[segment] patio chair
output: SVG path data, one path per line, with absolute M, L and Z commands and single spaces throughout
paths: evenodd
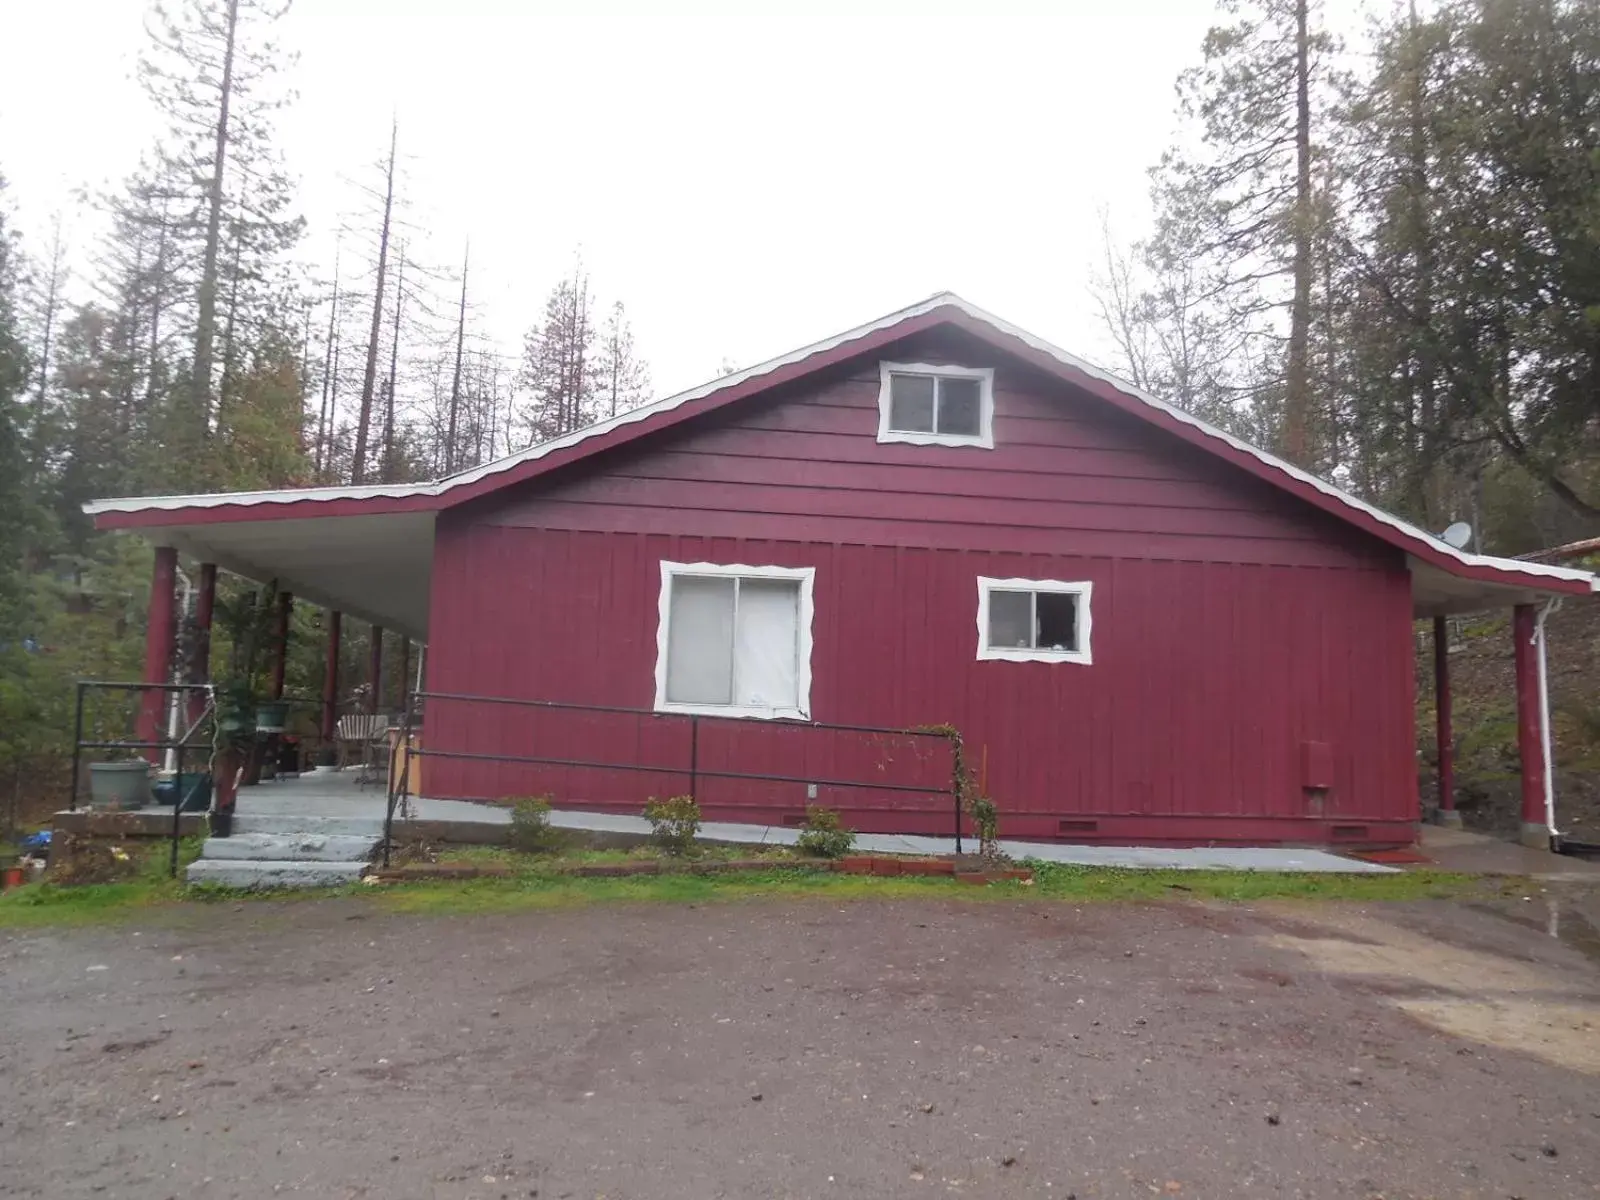
M 363 768 L 357 784 L 369 782 L 375 770 L 380 769 L 386 758 L 387 734 L 391 719 L 385 714 L 360 713 L 343 715 L 337 722 L 335 734 L 338 753 L 338 766 L 341 770 L 355 762 Z

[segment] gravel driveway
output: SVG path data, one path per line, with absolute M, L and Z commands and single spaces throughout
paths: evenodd
M 1036 903 L 760 901 L 696 906 L 624 906 L 476 917 L 401 917 L 362 899 L 181 907 L 135 927 L 0 935 L 0 1195 L 62 1197 L 549 1197 L 667 1200 L 677 1197 L 1556 1197 L 1600 1195 L 1600 973 L 1583 952 L 1584 918 L 1561 912 L 1580 949 L 1549 935 L 1542 900 L 1507 918 L 1469 905 L 1057 905 Z

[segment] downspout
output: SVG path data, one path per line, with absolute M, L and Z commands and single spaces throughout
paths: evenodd
M 1541 606 L 1536 616 L 1534 641 L 1537 647 L 1537 664 L 1538 692 L 1541 726 L 1541 742 L 1543 763 L 1546 824 L 1552 843 L 1560 836 L 1555 820 L 1553 757 L 1548 683 L 1546 619 L 1562 606 L 1562 598 L 1554 595 Z
M 177 690 L 167 693 L 167 740 L 177 740 L 184 731 L 183 721 L 187 708 L 185 701 L 188 693 Z M 188 619 L 195 586 L 188 575 L 179 568 L 174 571 L 179 595 L 176 620 L 180 630 Z M 169 774 L 176 772 L 177 757 L 175 748 L 167 748 L 163 753 L 162 770 Z M 185 673 L 181 665 L 184 656 L 180 652 L 179 682 Z M 180 634 L 174 638 L 177 645 L 182 646 L 183 640 Z

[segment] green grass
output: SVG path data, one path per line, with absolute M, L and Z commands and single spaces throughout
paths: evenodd
M 1507 883 L 1448 873 L 1423 871 L 1376 875 L 1299 874 L 1213 871 L 1144 871 L 1035 864 L 1034 884 L 1002 883 L 980 888 L 939 877 L 877 877 L 775 868 L 724 875 L 679 874 L 614 878 L 580 878 L 558 873 L 555 861 L 547 860 L 507 877 L 350 887 L 293 894 L 294 901 L 342 895 L 382 911 L 417 914 L 458 915 L 543 910 L 616 903 L 705 903 L 816 896 L 837 900 L 940 899 L 979 903 L 1032 901 L 1087 903 L 1202 899 L 1234 902 L 1273 899 L 1396 901 L 1478 895 Z M 44 883 L 0 893 L 0 928 L 87 925 L 129 920 L 218 898 L 282 904 L 289 896 L 236 892 L 214 887 L 186 889 L 166 876 L 166 846 L 146 857 L 136 878 L 118 883 L 65 887 Z M 456 861 L 510 861 L 522 866 L 528 857 L 490 848 L 451 852 Z M 199 838 L 183 845 L 182 863 L 198 854 Z M 627 858 L 625 852 L 590 852 Z

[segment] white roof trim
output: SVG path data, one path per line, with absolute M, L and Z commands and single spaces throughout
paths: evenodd
M 1125 380 L 1091 364 L 949 293 L 941 301 L 959 309 L 969 316 L 1011 336 L 1073 368 L 1113 386 L 1125 394 L 1309 486 L 1348 507 L 1366 514 L 1405 536 L 1423 541 L 1436 551 L 1467 566 L 1512 571 L 1571 581 L 1588 582 L 1593 590 L 1600 590 L 1600 580 L 1591 572 L 1569 568 L 1550 567 L 1521 561 L 1460 551 L 1424 530 L 1337 488 L 1321 478 L 1213 426 L 1190 413 L 1157 398 Z
M 645 420 L 935 310 L 948 306 L 1017 340 L 1071 368 L 1111 385 L 1122 393 L 1318 491 L 1342 505 L 1382 523 L 1407 538 L 1423 542 L 1436 553 L 1467 566 L 1588 584 L 1592 590 L 1600 591 L 1600 577 L 1583 570 L 1464 552 L 1387 512 L 1136 387 L 1132 383 L 1087 362 L 947 291 L 862 325 L 775 358 L 433 483 L 309 488 L 257 492 L 95 500 L 83 506 L 87 514 L 241 505 L 282 504 L 326 500 L 439 496 L 627 425 Z
M 218 507 L 228 505 L 246 506 L 346 499 L 398 498 L 438 494 L 437 483 L 333 486 L 275 490 L 150 497 L 131 497 L 100 499 L 85 503 L 82 510 L 87 514 Z

